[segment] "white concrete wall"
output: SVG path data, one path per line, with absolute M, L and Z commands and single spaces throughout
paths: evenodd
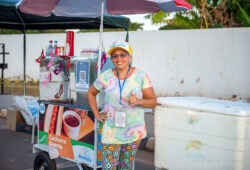
M 227 99 L 231 100 L 233 95 L 238 96 L 234 99 L 250 99 L 250 47 L 250 28 L 238 28 L 236 29 L 220 29 L 198 30 L 178 30 L 145 32 L 130 32 L 129 35 L 130 42 L 133 49 L 134 65 L 146 71 L 152 79 L 153 85 L 157 96 L 201 96 Z M 27 34 L 27 74 L 35 79 L 38 79 L 39 71 L 38 65 L 34 60 L 41 54 L 41 49 L 47 47 L 49 39 L 58 40 L 58 44 L 64 46 L 66 38 L 66 34 Z M 23 35 L 0 35 L 0 43 L 6 43 L 6 51 L 11 53 L 5 58 L 8 64 L 8 68 L 5 72 L 5 77 L 17 76 L 23 74 L 23 66 L 22 62 L 23 52 Z M 82 48 L 98 48 L 99 33 L 77 33 L 75 36 L 75 55 L 79 55 Z M 103 44 L 106 51 L 114 40 L 120 39 L 125 40 L 126 32 L 108 32 L 103 34 Z

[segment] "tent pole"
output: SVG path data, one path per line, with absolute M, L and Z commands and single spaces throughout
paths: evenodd
M 23 42 L 23 67 L 25 68 L 23 68 L 24 84 L 24 97 L 26 94 L 26 31 L 25 24 L 21 16 L 17 10 L 17 8 L 15 11 L 17 15 L 23 24 L 23 35 L 24 33 Z
M 24 55 L 23 60 L 24 73 L 23 71 L 24 77 L 24 97 L 26 94 L 26 32 L 25 27 L 24 25 L 24 30 L 23 31 L 24 35 L 23 42 L 24 40 L 23 44 L 24 42 L 23 51 L 23 57 Z

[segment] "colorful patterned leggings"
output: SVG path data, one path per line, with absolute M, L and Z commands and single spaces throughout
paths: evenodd
M 124 170 L 132 170 L 135 156 L 136 153 L 140 143 L 140 140 L 134 142 L 126 144 L 103 144 L 102 161 L 103 159 L 102 168 L 104 170 L 117 170 L 115 169 Z

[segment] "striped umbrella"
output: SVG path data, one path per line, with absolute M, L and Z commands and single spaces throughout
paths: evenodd
M 80 17 L 97 17 L 103 15 L 101 14 L 108 15 L 120 15 L 135 14 L 152 13 L 157 12 L 161 10 L 167 12 L 181 11 L 191 9 L 191 5 L 184 0 L 69 0 L 25 0 L 10 0 L 13 1 L 18 1 L 17 4 L 18 7 L 22 12 L 36 15 L 45 16 L 50 16 L 52 13 L 57 16 Z M 104 5 L 103 14 L 101 11 L 102 3 Z

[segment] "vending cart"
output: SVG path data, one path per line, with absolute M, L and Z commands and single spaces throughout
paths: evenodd
M 89 49 L 81 51 L 81 56 L 67 57 L 69 56 L 57 56 L 51 53 L 40 62 L 40 91 L 39 110 L 37 142 L 33 147 L 33 151 L 36 155 L 33 164 L 35 169 L 55 169 L 56 165 L 55 158 L 61 158 L 75 162 L 80 169 L 86 167 L 95 169 L 101 166 L 102 156 L 101 137 L 102 124 L 96 121 L 88 103 L 87 96 L 87 91 L 96 78 L 97 76 L 97 66 L 98 50 Z M 101 102 L 98 102 L 98 106 L 101 108 Z

